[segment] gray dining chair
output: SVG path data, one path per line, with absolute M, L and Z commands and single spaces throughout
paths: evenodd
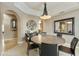
M 43 36 L 48 34 L 45 32 L 40 32 L 39 34 Z
M 79 39 L 75 37 L 74 37 L 71 42 L 70 45 L 70 47 L 68 47 L 61 45 L 59 46 L 59 50 L 64 52 L 67 53 L 68 53 L 75 56 L 75 50 Z
M 34 48 L 39 48 L 39 44 L 37 44 L 31 41 L 31 39 L 29 42 L 29 35 L 25 33 L 25 41 L 26 41 L 28 45 L 27 50 L 27 55 L 29 55 L 29 50 L 36 49 Z M 31 36 L 31 38 L 32 38 L 32 37 Z

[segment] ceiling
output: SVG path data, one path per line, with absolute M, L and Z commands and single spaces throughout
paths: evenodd
M 21 11 L 27 14 L 28 14 L 36 16 L 41 16 L 43 12 L 44 4 L 43 2 L 3 2 L 3 4 L 7 5 L 12 7 L 13 5 L 16 9 L 17 8 Z M 47 5 L 48 14 L 52 16 L 59 14 L 63 12 L 67 12 L 72 10 L 77 9 L 79 8 L 79 3 L 77 2 L 47 2 L 46 1 Z

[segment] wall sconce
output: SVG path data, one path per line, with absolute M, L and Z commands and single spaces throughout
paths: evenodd
M 2 33 L 4 33 L 4 24 L 2 24 Z

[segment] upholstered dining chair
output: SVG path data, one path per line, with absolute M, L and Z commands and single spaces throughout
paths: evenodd
M 75 56 L 75 50 L 79 39 L 78 38 L 74 37 L 71 42 L 70 45 L 70 47 L 68 47 L 61 45 L 59 46 L 59 50 L 70 54 Z
M 34 49 L 39 47 L 39 44 L 37 44 L 31 41 L 29 41 L 29 37 L 28 34 L 25 33 L 25 41 L 26 41 L 28 46 L 27 49 L 27 55 L 29 55 L 29 50 Z

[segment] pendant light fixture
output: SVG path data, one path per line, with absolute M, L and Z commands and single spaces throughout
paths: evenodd
M 46 4 L 46 1 L 44 4 L 44 8 L 43 15 L 39 17 L 42 19 L 50 19 L 51 17 L 52 16 L 48 15 Z

